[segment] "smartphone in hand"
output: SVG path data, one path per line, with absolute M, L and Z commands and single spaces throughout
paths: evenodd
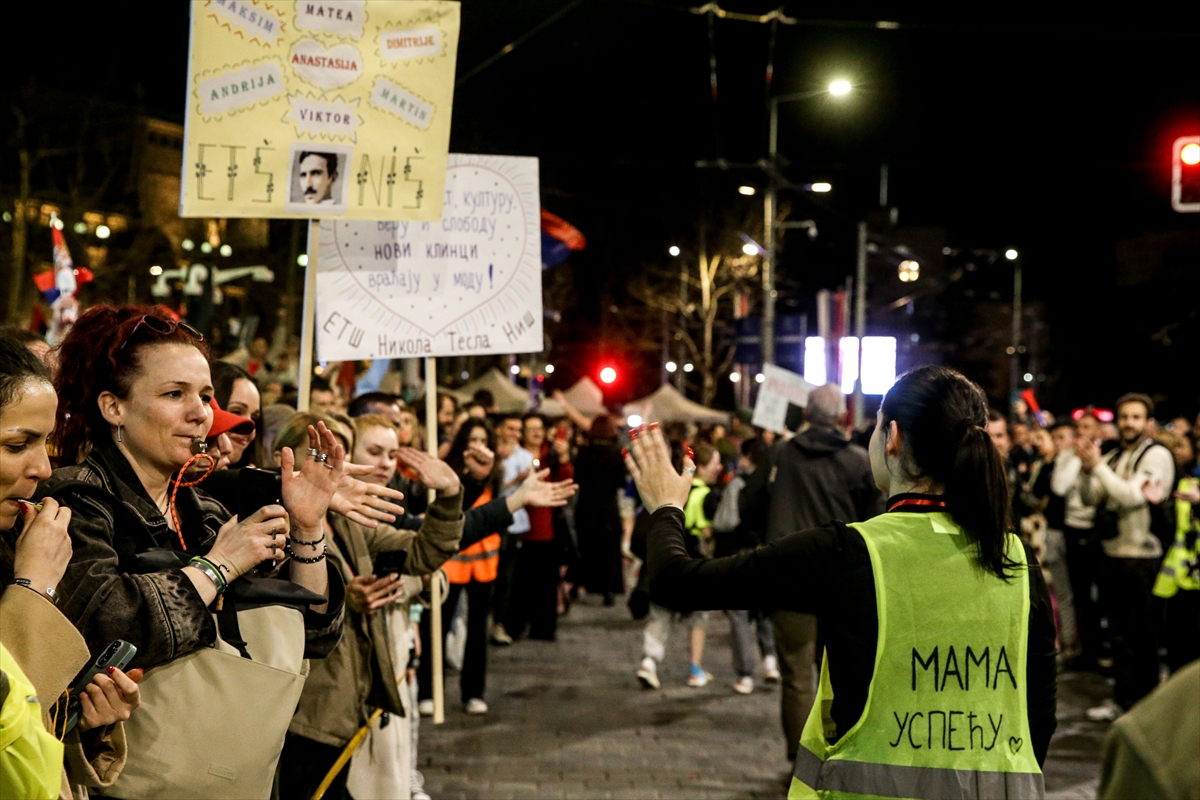
M 83 713 L 79 696 L 93 680 L 97 674 L 107 675 L 108 668 L 124 669 L 137 653 L 137 647 L 123 640 L 115 640 L 106 647 L 90 666 L 81 673 L 69 690 L 68 713 L 64 734 L 74 728 Z
M 389 550 L 379 553 L 374 560 L 373 571 L 377 578 L 392 574 L 402 574 L 406 563 L 408 554 L 406 550 Z

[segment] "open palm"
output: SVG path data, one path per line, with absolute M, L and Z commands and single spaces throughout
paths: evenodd
M 290 448 L 283 448 L 281 453 L 282 467 L 282 501 L 291 518 L 293 527 L 311 530 L 319 527 L 344 474 L 345 460 L 345 450 L 322 421 L 308 428 L 309 448 L 318 450 L 328 455 L 328 461 L 323 463 L 312 457 L 306 458 L 298 472 L 294 471 L 295 457 Z

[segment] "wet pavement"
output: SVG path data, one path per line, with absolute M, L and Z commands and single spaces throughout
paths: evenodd
M 506 648 L 489 647 L 488 715 L 468 716 L 462 711 L 457 673 L 446 676 L 447 720 L 441 727 L 422 720 L 419 764 L 434 800 L 461 798 L 783 798 L 790 775 L 779 717 L 779 687 L 760 681 L 753 695 L 734 694 L 728 624 L 722 614 L 713 612 L 704 664 L 715 680 L 701 690 L 687 687 L 687 631 L 679 629 L 670 641 L 660 672 L 662 690 L 643 690 L 634 675 L 640 660 L 642 624 L 633 620 L 622 603 L 606 609 L 588 597 L 561 620 L 557 643 L 523 641 Z M 1070 672 L 1059 679 L 1059 724 L 1045 767 L 1047 798 L 1079 800 L 1096 797 L 1101 747 L 1109 725 L 1087 721 L 1085 710 L 1108 696 L 1110 690 L 1101 676 Z

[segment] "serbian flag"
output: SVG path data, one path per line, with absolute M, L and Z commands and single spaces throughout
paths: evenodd
M 62 232 L 59 228 L 57 217 L 52 215 L 51 224 L 54 264 L 54 269 L 33 275 L 35 283 L 51 305 L 62 295 L 74 296 L 79 284 L 90 282 L 95 276 L 87 267 L 75 268 Z
M 572 251 L 580 251 L 586 248 L 586 239 L 580 231 L 556 215 L 542 209 L 541 216 L 542 263 L 544 268 L 555 266 L 565 261 Z

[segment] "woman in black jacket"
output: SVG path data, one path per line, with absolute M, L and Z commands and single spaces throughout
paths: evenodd
M 686 460 L 683 477 L 671 468 L 669 454 L 657 429 L 637 437 L 627 461 L 646 507 L 654 511 L 648 536 L 648 563 L 652 600 L 676 610 L 751 607 L 772 607 L 817 614 L 827 648 L 821 691 L 827 702 L 816 703 L 802 739 L 794 780 L 815 791 L 830 788 L 862 794 L 889 794 L 878 782 L 906 775 L 934 787 L 926 793 L 901 792 L 907 797 L 950 796 L 941 779 L 988 786 L 997 774 L 1028 790 L 1017 795 L 1038 795 L 1043 781 L 1033 766 L 1043 763 L 1055 725 L 1056 664 L 1053 621 L 1046 587 L 1032 553 L 1012 536 L 1003 462 L 986 434 L 986 399 L 980 389 L 957 372 L 929 366 L 904 375 L 884 397 L 870 451 L 872 467 L 879 488 L 889 495 L 888 512 L 853 528 L 838 522 L 789 536 L 747 553 L 703 562 L 689 557 L 683 543 L 683 509 L 695 465 Z M 1005 724 L 1002 755 L 1027 759 L 1021 730 L 1028 730 L 1035 762 L 1007 762 L 1017 766 L 1002 773 L 986 772 L 984 750 L 950 745 L 951 770 L 920 766 L 928 754 L 915 747 L 938 744 L 931 716 L 928 740 L 923 725 L 915 741 L 897 739 L 900 714 L 877 730 L 870 709 L 906 701 L 909 689 L 906 671 L 902 686 L 875 686 L 877 664 L 908 663 L 909 653 L 901 634 L 938 635 L 943 618 L 955 620 L 946 633 L 946 643 L 967 627 L 1010 644 L 1012 670 L 1024 660 L 1026 674 L 1002 677 L 997 650 L 994 687 L 972 685 L 975 691 L 1008 689 L 1008 680 L 1023 697 L 1004 694 L 1009 712 L 1019 706 L 1022 713 L 995 724 L 994 747 Z M 936 580 L 915 590 L 912 602 L 891 607 L 889 640 L 877 609 L 877 571 L 884 569 L 875 554 L 877 531 L 892 526 L 890 549 L 954 545 L 960 549 Z M 1011 602 L 1000 617 L 968 619 L 985 590 Z M 941 683 L 956 699 L 950 706 L 970 710 L 956 666 L 957 683 Z M 841 760 L 857 746 L 874 750 L 874 759 Z M 1021 586 L 1013 581 L 1028 581 L 1028 617 L 1020 620 Z M 888 745 L 912 760 L 912 767 L 893 767 Z M 949 588 L 960 601 L 926 604 Z M 918 690 L 918 670 L 914 659 L 911 691 Z M 931 526 L 932 533 L 903 538 Z M 922 666 L 920 687 L 930 685 Z M 1022 642 L 1013 623 L 1027 631 Z M 939 752 L 946 752 L 944 729 Z M 944 679 L 952 674 L 947 660 Z

